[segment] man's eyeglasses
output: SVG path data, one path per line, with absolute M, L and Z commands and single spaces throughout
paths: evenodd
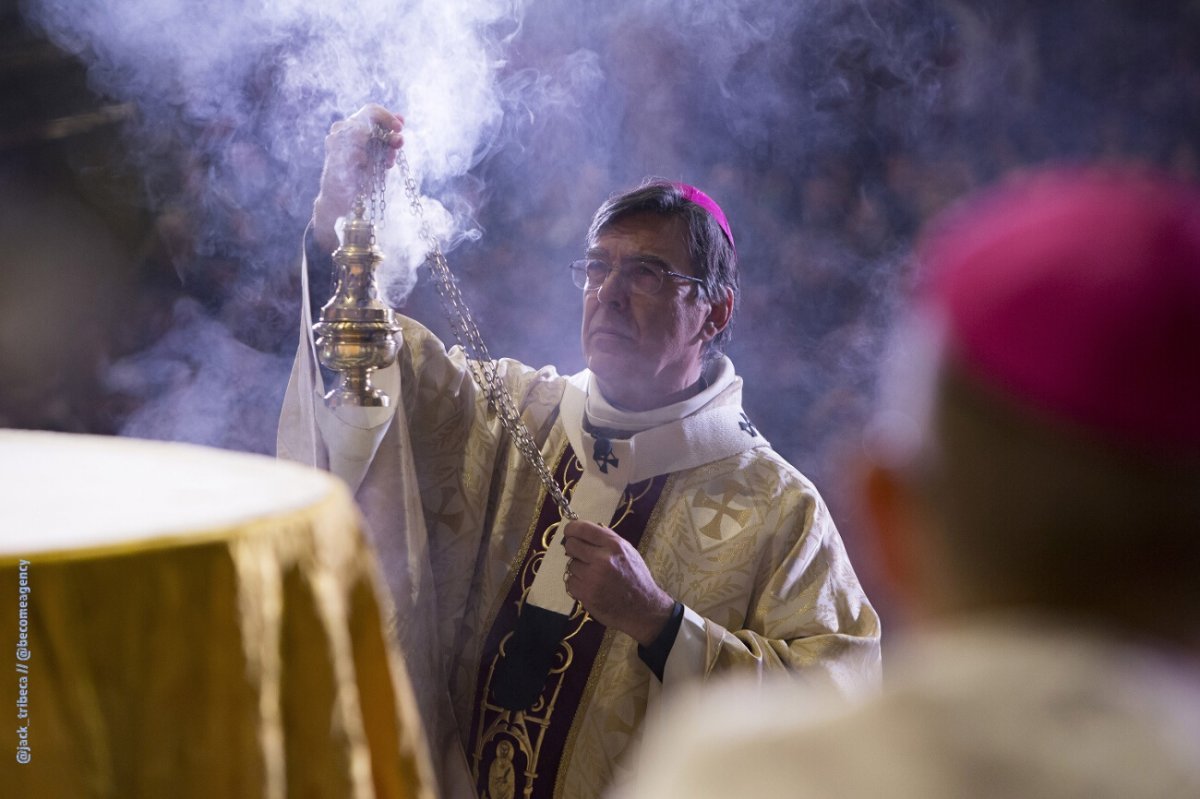
M 630 260 L 615 270 L 627 280 L 633 292 L 651 296 L 660 291 L 667 277 L 702 285 L 704 281 L 698 278 L 674 272 L 652 261 L 640 260 Z M 598 291 L 614 270 L 614 266 L 606 261 L 595 259 L 582 259 L 571 262 L 570 267 L 574 284 L 585 292 Z

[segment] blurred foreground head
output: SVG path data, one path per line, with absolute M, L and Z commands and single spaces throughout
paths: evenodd
M 1200 641 L 1200 285 L 1200 192 L 1147 173 L 1115 169 L 1057 170 L 1022 176 L 954 208 L 929 228 L 918 250 L 919 280 L 910 326 L 879 418 L 878 461 L 867 482 L 867 495 L 889 571 L 919 611 L 936 616 L 984 610 L 1030 610 L 1058 614 L 1194 644 Z

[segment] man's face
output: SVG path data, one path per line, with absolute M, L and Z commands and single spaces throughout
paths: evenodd
M 624 274 L 613 272 L 598 291 L 585 292 L 582 328 L 582 345 L 587 364 L 598 380 L 601 391 L 610 402 L 630 410 L 645 410 L 678 401 L 681 393 L 700 378 L 703 348 L 719 329 L 706 323 L 714 305 L 699 298 L 699 286 L 667 276 L 659 291 L 651 296 L 634 292 Z M 590 246 L 587 256 L 605 261 L 618 270 L 637 261 L 648 261 L 680 274 L 695 276 L 686 245 L 686 227 L 680 219 L 644 214 L 628 217 L 604 229 Z

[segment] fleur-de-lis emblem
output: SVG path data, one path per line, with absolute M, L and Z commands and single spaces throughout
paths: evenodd
M 741 419 L 738 427 L 752 437 L 756 437 L 759 435 L 757 429 L 750 421 L 746 413 L 744 411 L 740 413 Z
M 593 458 L 597 464 L 601 472 L 607 474 L 609 465 L 615 468 L 619 466 L 619 459 L 613 455 L 612 442 L 608 439 L 600 437 L 595 440 L 593 451 Z

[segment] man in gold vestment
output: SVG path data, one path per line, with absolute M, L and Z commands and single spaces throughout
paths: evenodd
M 561 513 L 474 383 L 465 353 L 445 346 L 417 322 L 403 318 L 398 363 L 380 372 L 377 381 L 399 399 L 395 409 L 325 409 L 309 336 L 310 308 L 304 307 L 301 346 L 281 420 L 279 454 L 333 469 L 355 488 L 399 604 L 399 628 L 447 796 L 593 797 L 633 766 L 633 747 L 662 690 L 732 672 L 763 677 L 775 672 L 853 692 L 878 680 L 879 620 L 864 595 L 826 508 L 813 485 L 775 453 L 741 409 L 741 380 L 719 348 L 727 337 L 738 291 L 737 254 L 729 225 L 717 203 L 694 187 L 657 181 L 611 199 L 594 216 L 583 257 L 571 267 L 583 293 L 582 347 L 589 368 L 571 377 L 501 359 L 496 367 L 544 458 L 580 520 L 560 526 Z M 389 128 L 391 148 L 401 147 L 400 118 L 371 105 L 331 130 L 324 176 L 306 246 L 306 274 L 318 273 L 337 243 L 332 223 L 347 211 L 358 178 L 355 168 L 372 128 Z

